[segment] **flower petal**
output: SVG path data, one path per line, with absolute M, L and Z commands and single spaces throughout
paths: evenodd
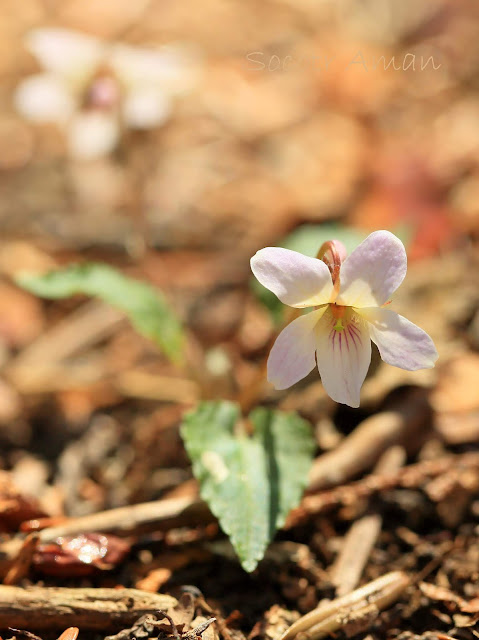
M 268 380 L 278 389 L 288 388 L 306 376 L 315 366 L 315 355 L 316 341 L 314 329 L 327 307 L 324 307 L 295 319 L 280 333 L 274 344 L 269 356 L 267 368 L 268 372 Z
M 54 122 L 63 123 L 72 115 L 74 108 L 74 99 L 63 82 L 52 74 L 37 74 L 27 78 L 17 87 L 14 97 L 15 106 L 18 112 L 26 118 L 35 122 Z
M 324 304 L 330 301 L 333 289 L 331 275 L 326 265 L 320 260 L 306 256 L 294 251 L 282 248 L 267 247 L 257 252 L 251 260 L 251 268 L 255 276 L 261 284 L 274 293 L 283 303 L 296 308 L 302 308 Z
M 371 359 L 371 342 L 366 322 L 353 313 L 342 332 L 334 329 L 336 321 L 329 308 L 316 327 L 316 357 L 319 371 L 324 388 L 330 397 L 337 402 L 346 404 L 352 407 L 358 407 L 360 403 L 360 390 L 367 373 Z
M 340 277 L 340 293 L 336 302 L 342 305 L 346 305 L 360 308 L 365 307 L 379 306 L 387 302 L 392 293 L 399 287 L 405 276 L 407 268 L 407 258 L 404 246 L 400 240 L 393 234 L 385 230 L 372 233 L 351 253 L 341 266 Z
M 105 43 L 90 35 L 62 28 L 40 28 L 31 30 L 26 38 L 26 45 L 29 50 L 39 61 L 46 70 L 79 82 L 85 81 L 99 64 L 106 49 Z
M 134 89 L 126 97 L 123 106 L 123 116 L 127 125 L 132 128 L 143 129 L 152 128 L 162 124 L 167 121 L 171 114 L 171 99 L 159 89 L 151 87 Z
M 438 357 L 438 353 L 430 336 L 419 327 L 390 309 L 364 308 L 357 311 L 368 321 L 371 339 L 378 347 L 382 359 L 389 364 L 407 370 L 414 370 L 432 368 Z
M 68 131 L 70 153 L 77 158 L 86 160 L 102 156 L 112 151 L 115 147 L 119 138 L 119 130 L 118 123 L 114 115 L 95 110 L 80 113 L 71 121 Z

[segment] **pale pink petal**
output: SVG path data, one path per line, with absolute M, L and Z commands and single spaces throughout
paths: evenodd
M 405 318 L 390 309 L 364 308 L 358 312 L 368 321 L 371 339 L 378 347 L 382 359 L 389 364 L 407 370 L 414 370 L 432 368 L 438 357 L 438 353 L 430 336 L 420 328 Z
M 278 389 L 288 388 L 306 376 L 315 366 L 315 356 L 316 340 L 314 328 L 327 308 L 325 307 L 299 317 L 290 323 L 279 335 L 270 353 L 267 366 L 268 371 L 267 376 L 269 381 Z
M 114 149 L 118 142 L 119 136 L 119 126 L 114 114 L 93 110 L 83 112 L 77 115 L 72 121 L 68 129 L 69 147 L 71 153 L 74 157 L 86 160 L 102 156 L 109 153 Z
M 75 106 L 73 97 L 63 81 L 51 74 L 38 74 L 26 78 L 17 88 L 14 95 L 14 103 L 18 112 L 26 118 L 35 122 L 53 122 L 64 123 L 72 114 Z
M 367 373 L 371 359 L 371 342 L 366 322 L 353 313 L 351 321 L 346 324 L 344 329 L 340 331 L 334 329 L 336 322 L 329 308 L 316 327 L 316 357 L 319 371 L 324 388 L 330 397 L 337 402 L 354 407 L 358 407 L 360 403 L 360 390 Z
M 133 89 L 130 94 L 126 96 L 123 106 L 123 116 L 127 125 L 132 128 L 143 129 L 153 128 L 162 124 L 167 121 L 171 114 L 172 107 L 170 98 L 159 89 L 150 87 Z
M 106 45 L 96 38 L 87 34 L 62 28 L 41 28 L 30 31 L 26 38 L 26 45 L 29 50 L 39 61 L 46 70 L 79 82 L 88 78 L 100 62 L 106 51 Z
M 159 87 L 166 93 L 173 95 L 180 94 L 191 89 L 198 80 L 199 60 L 195 52 L 186 46 L 178 45 L 172 45 L 150 49 L 118 44 L 113 47 L 109 56 L 110 64 L 121 79 L 129 87 Z
M 263 286 L 272 291 L 283 303 L 293 307 L 302 308 L 324 304 L 330 301 L 333 290 L 333 286 L 330 273 L 326 265 L 320 260 L 305 256 L 297 252 L 283 248 L 267 247 L 257 252 L 251 260 L 251 268 L 255 276 Z
M 373 232 L 353 251 L 341 266 L 340 277 L 340 293 L 337 300 L 338 304 L 356 307 L 365 307 L 380 306 L 386 302 L 403 281 L 407 268 L 407 258 L 404 246 L 398 238 L 387 230 Z

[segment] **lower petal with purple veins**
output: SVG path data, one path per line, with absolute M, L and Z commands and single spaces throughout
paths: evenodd
M 332 310 L 328 309 L 316 326 L 316 360 L 324 388 L 333 400 L 354 407 L 358 407 L 360 403 L 360 390 L 369 368 L 371 357 L 371 346 L 369 332 L 365 321 L 348 308 L 339 323 Z

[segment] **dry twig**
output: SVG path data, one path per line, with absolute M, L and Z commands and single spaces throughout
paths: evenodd
M 195 498 L 173 498 L 121 507 L 97 513 L 70 519 L 58 526 L 44 529 L 39 533 L 40 542 L 48 542 L 55 541 L 58 537 L 91 532 L 111 532 L 120 535 L 129 535 L 161 530 L 167 530 L 175 526 L 196 525 L 200 522 L 210 521 L 213 517 L 208 510 L 205 503 Z
M 371 474 L 362 479 L 352 483 L 321 492 L 316 495 L 309 495 L 304 498 L 299 508 L 293 511 L 288 518 L 285 528 L 292 527 L 308 519 L 311 515 L 324 512 L 340 505 L 350 505 L 361 499 L 367 498 L 376 493 L 397 487 L 418 488 L 424 485 L 430 479 L 449 472 L 453 469 L 474 470 L 479 469 L 479 452 L 469 452 L 461 455 L 452 455 L 432 460 L 426 460 L 403 468 L 392 474 L 383 475 Z
M 18 587 L 0 585 L 0 629 L 9 626 L 23 627 L 27 621 L 30 628 L 38 630 L 64 629 L 69 626 L 77 626 L 82 629 L 103 631 L 110 630 L 118 630 L 132 625 L 140 616 L 175 606 L 176 600 L 171 595 L 153 594 L 132 589 L 82 588 L 30 587 L 25 589 Z

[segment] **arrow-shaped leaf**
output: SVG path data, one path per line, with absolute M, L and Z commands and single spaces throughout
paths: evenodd
M 187 451 L 193 462 L 193 470 L 200 483 L 201 494 L 219 520 L 224 531 L 228 534 L 245 570 L 253 571 L 279 526 L 282 526 L 289 511 L 298 504 L 305 486 L 314 450 L 314 442 L 309 424 L 294 413 L 285 413 L 260 407 L 250 414 L 249 419 L 254 427 L 254 432 L 251 437 L 247 435 L 239 422 L 239 408 L 234 404 L 224 401 L 202 403 L 198 408 L 186 416 L 182 428 L 182 434 Z

